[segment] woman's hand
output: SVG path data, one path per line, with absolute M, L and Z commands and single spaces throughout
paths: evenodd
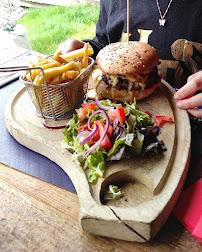
M 61 53 L 63 54 L 68 53 L 68 52 L 76 50 L 84 47 L 85 43 L 85 42 L 71 38 L 68 39 L 64 42 L 59 44 L 58 46 L 58 50 L 63 52 Z
M 202 118 L 202 109 L 198 109 L 195 107 L 202 106 L 202 92 L 195 95 L 194 95 L 196 91 L 202 91 L 202 71 L 200 71 L 190 76 L 187 80 L 187 84 L 185 85 L 181 88 L 175 93 L 174 97 L 177 101 L 177 102 L 176 106 L 180 109 L 187 109 L 188 112 L 193 116 L 198 118 Z

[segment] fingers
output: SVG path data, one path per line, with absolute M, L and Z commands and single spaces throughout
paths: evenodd
M 187 81 L 187 84 L 181 88 L 175 93 L 174 98 L 177 100 L 181 100 L 192 96 L 197 90 L 201 90 L 202 88 L 202 71 L 200 71 L 190 76 Z
M 62 51 L 63 54 L 73 51 L 78 49 L 83 48 L 83 47 L 85 43 L 82 41 L 71 38 L 68 39 L 64 42 L 59 44 L 58 46 L 58 50 Z
M 196 107 L 202 106 L 202 92 L 195 95 L 196 91 L 198 91 L 202 90 L 202 71 L 200 71 L 190 76 L 187 81 L 187 84 L 177 91 L 174 95 L 174 97 L 177 101 L 176 106 L 180 109 L 187 109 L 188 113 L 195 117 L 200 118 L 202 118 L 202 109 L 197 109 Z
M 202 118 L 202 109 L 191 109 L 187 110 L 188 112 L 188 113 L 197 118 Z
M 181 109 L 194 109 L 194 108 L 202 105 L 202 93 L 200 93 L 198 94 L 193 96 L 187 99 L 181 100 L 177 102 L 176 106 Z

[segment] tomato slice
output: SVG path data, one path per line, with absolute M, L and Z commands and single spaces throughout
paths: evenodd
M 100 139 L 100 134 L 99 127 L 96 133 L 93 137 L 92 139 L 95 143 L 96 142 Z M 95 126 L 95 125 L 94 123 L 92 126 L 93 130 Z
M 97 105 L 93 103 L 83 103 L 79 109 L 76 109 L 76 110 L 78 117 L 79 121 L 83 121 L 86 117 L 86 115 L 88 111 L 88 109 L 90 109 L 94 111 Z
M 108 134 L 106 134 L 103 140 L 100 145 L 106 150 L 110 149 L 111 147 L 112 149 L 112 144 L 108 136 Z M 103 135 L 104 131 L 105 124 L 104 123 L 102 120 L 98 120 L 94 122 L 94 123 L 98 125 L 99 129 L 99 133 L 100 137 Z
M 117 116 L 116 109 L 111 109 L 109 110 L 108 111 L 108 115 L 110 122 L 113 122 Z
M 87 130 L 88 128 L 88 123 L 86 122 L 84 123 L 82 123 L 78 128 L 78 132 L 82 131 L 83 130 Z M 94 125 L 92 124 L 94 123 L 90 123 L 90 126 Z
M 160 127 L 161 125 L 167 122 L 168 122 L 172 123 L 173 121 L 173 119 L 171 117 L 167 116 L 163 116 L 159 115 L 161 116 L 156 116 L 155 115 L 154 120 L 156 124 L 156 125 Z
M 144 113 L 148 114 L 151 118 L 151 113 L 149 111 L 144 111 Z
M 81 107 L 82 108 L 76 109 L 76 112 L 78 116 L 79 121 L 83 121 L 86 117 L 87 112 L 86 109 L 85 109 Z
M 109 127 L 107 133 L 109 137 L 110 138 L 111 138 L 113 133 L 114 129 L 112 126 L 112 125 L 109 124 Z
M 120 123 L 121 124 L 126 120 L 125 111 L 123 107 L 117 107 L 116 110 L 117 116 Z
M 87 112 L 88 110 L 89 109 L 94 111 L 97 105 L 93 103 L 83 103 L 81 106 L 85 109 L 86 109 Z
M 118 120 L 121 124 L 126 120 L 125 111 L 123 107 L 117 107 L 116 109 L 112 109 L 108 110 L 108 115 L 110 122 L 112 122 L 116 119 L 114 118 L 118 118 Z

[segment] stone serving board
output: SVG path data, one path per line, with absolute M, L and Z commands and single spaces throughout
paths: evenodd
M 93 185 L 89 184 L 86 177 L 88 173 L 73 161 L 72 162 L 71 153 L 62 148 L 62 141 L 64 140 L 63 129 L 54 130 L 45 128 L 42 123 L 42 118 L 36 115 L 34 106 L 24 86 L 10 97 L 6 107 L 5 113 L 6 125 L 9 132 L 19 143 L 32 150 L 43 155 L 58 164 L 68 175 L 72 181 L 78 194 L 80 205 L 80 210 L 79 221 L 83 230 L 92 234 L 130 241 L 144 242 L 153 238 L 158 232 L 169 216 L 177 200 L 183 186 L 186 176 L 189 163 L 190 147 L 190 126 L 187 112 L 176 108 L 173 96 L 174 91 L 169 84 L 162 80 L 162 85 L 149 97 L 137 103 L 140 109 L 150 111 L 152 116 L 159 115 L 166 115 L 173 118 L 174 123 L 166 123 L 161 128 L 161 133 L 158 138 L 164 141 L 167 148 L 166 152 L 159 154 L 151 155 L 118 161 L 108 162 L 105 173 L 103 178 L 99 178 L 97 183 Z M 104 202 L 104 194 L 109 184 L 118 185 L 123 193 L 123 197 L 115 201 Z M 66 124 L 67 120 L 56 122 L 49 119 L 52 124 Z

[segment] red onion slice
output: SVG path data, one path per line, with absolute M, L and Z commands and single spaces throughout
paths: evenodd
M 90 122 L 93 116 L 99 113 L 102 113 L 104 116 L 106 120 L 106 122 L 105 129 L 103 134 L 98 141 L 87 150 L 84 154 L 84 156 L 88 155 L 88 154 L 96 149 L 100 144 L 103 140 L 106 135 L 107 132 L 109 127 L 109 119 L 106 113 L 102 110 L 98 110 L 96 111 L 92 114 L 91 115 L 88 120 L 88 125 L 89 129 L 91 129 L 90 126 Z
M 81 145 L 83 145 L 90 140 L 91 140 L 96 133 L 98 129 L 98 125 L 96 124 L 95 123 L 95 128 L 91 131 L 92 132 L 86 131 L 90 133 L 87 135 L 85 131 L 85 133 L 87 136 L 87 137 L 83 139 L 83 140 L 78 143 Z M 81 135 L 83 131 L 81 131 L 80 134 Z M 78 135 L 79 137 L 79 134 Z
M 105 111 L 112 109 L 114 109 L 114 107 L 113 106 L 109 106 L 103 105 L 101 103 L 97 97 L 95 97 L 95 102 L 97 106 L 101 109 Z
M 113 126 L 114 129 L 118 126 L 119 122 L 118 118 L 117 117 L 114 119 Z
M 43 126 L 46 128 L 51 129 L 61 129 L 66 127 L 68 125 L 64 124 L 66 125 L 55 125 L 55 126 L 47 124 L 44 118 L 43 122 Z
M 85 139 L 90 133 L 90 131 L 88 130 L 81 130 L 83 131 L 79 131 L 77 137 L 78 135 L 78 138 L 84 137 Z

